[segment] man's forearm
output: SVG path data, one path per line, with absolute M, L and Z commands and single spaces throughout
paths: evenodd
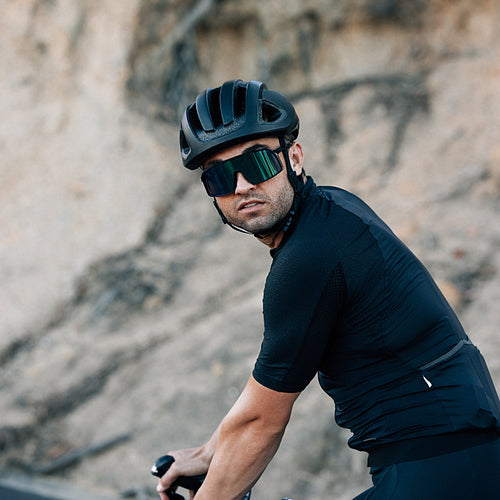
M 216 448 L 207 475 L 206 481 L 196 496 L 196 500 L 239 500 L 256 482 L 278 449 L 291 413 L 293 405 L 299 393 L 283 393 L 274 391 L 263 386 L 251 377 L 241 396 L 221 423 Z
M 251 377 L 245 389 L 210 439 L 200 447 L 173 452 L 175 461 L 172 466 L 160 480 L 158 490 L 162 500 L 167 500 L 166 490 L 178 476 L 202 474 L 208 472 L 206 480 L 196 495 L 196 500 L 240 500 L 258 479 L 278 449 L 291 413 L 293 405 L 300 393 L 286 393 L 274 391 L 265 387 Z
M 206 481 L 196 496 L 196 500 L 240 500 L 249 489 L 254 485 L 273 457 L 279 447 L 284 431 L 284 426 L 279 428 L 271 428 L 265 421 L 258 419 L 244 422 L 230 416 L 223 422 L 218 441 L 217 447 L 210 466 Z

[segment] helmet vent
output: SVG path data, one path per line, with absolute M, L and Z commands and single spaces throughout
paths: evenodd
M 263 122 L 267 122 L 271 123 L 279 120 L 282 115 L 282 110 L 274 106 L 267 102 L 263 101 L 262 103 L 261 114 L 262 114 L 261 118 Z
M 219 99 L 220 95 L 220 89 L 217 88 L 212 90 L 208 95 L 208 106 L 210 114 L 214 127 L 217 128 L 223 124 L 222 116 L 221 112 Z
M 246 92 L 246 87 L 242 86 L 238 86 L 236 92 L 235 113 L 235 117 L 237 118 L 245 115 Z
M 181 151 L 183 154 L 187 154 L 190 150 L 190 148 L 185 136 L 184 132 L 181 127 L 180 134 L 180 143 Z
M 197 110 L 195 105 L 191 105 L 187 110 L 187 118 L 192 129 L 197 130 L 201 130 L 203 129 L 198 115 Z

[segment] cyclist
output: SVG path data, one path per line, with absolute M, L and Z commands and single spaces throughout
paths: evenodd
M 165 489 L 180 475 L 209 474 L 195 499 L 239 499 L 257 481 L 279 446 L 295 400 L 317 373 L 321 387 L 335 402 L 336 422 L 354 433 L 347 444 L 356 450 L 367 451 L 373 486 L 356 499 L 442 500 L 447 499 L 496 499 L 500 490 L 500 403 L 486 364 L 424 266 L 363 201 L 338 187 L 319 187 L 304 173 L 304 153 L 298 139 L 299 122 L 294 106 L 283 96 L 257 81 L 234 80 L 204 91 L 186 110 L 181 122 L 180 142 L 183 165 L 191 170 L 202 168 L 201 179 L 224 222 L 236 229 L 253 234 L 270 249 L 272 264 L 266 280 L 263 299 L 264 333 L 261 348 L 247 386 L 210 439 L 200 447 L 170 452 L 176 462 L 159 481 L 158 492 L 166 500 Z

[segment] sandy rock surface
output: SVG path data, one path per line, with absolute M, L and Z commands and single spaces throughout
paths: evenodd
M 221 224 L 196 175 L 182 170 L 177 150 L 179 112 L 202 89 L 236 77 L 263 80 L 291 97 L 301 117 L 301 139 L 306 155 L 306 170 L 319 183 L 346 187 L 364 198 L 427 265 L 486 358 L 496 383 L 500 387 L 500 344 L 498 337 L 500 286 L 500 145 L 500 5 L 489 1 L 277 1 L 57 0 L 8 0 L 0 6 L 0 142 L 3 152 L 0 161 L 0 369 L 0 470 L 45 477 L 113 498 L 155 498 L 155 483 L 148 473 L 152 461 L 170 449 L 199 444 L 211 433 L 244 386 L 258 352 L 262 330 L 261 305 L 263 283 L 271 261 L 267 249 L 252 238 L 231 231 Z M 349 433 L 333 423 L 333 406 L 314 381 L 299 399 L 281 449 L 254 492 L 255 499 L 351 498 L 369 484 L 363 456 L 345 448 Z M 82 459 L 57 468 L 56 460 L 79 451 Z

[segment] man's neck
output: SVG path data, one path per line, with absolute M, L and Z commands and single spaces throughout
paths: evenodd
M 271 234 L 261 235 L 257 235 L 259 234 L 254 235 L 259 241 L 267 246 L 271 249 L 277 248 L 281 242 L 284 234 L 283 230 L 279 230 Z

